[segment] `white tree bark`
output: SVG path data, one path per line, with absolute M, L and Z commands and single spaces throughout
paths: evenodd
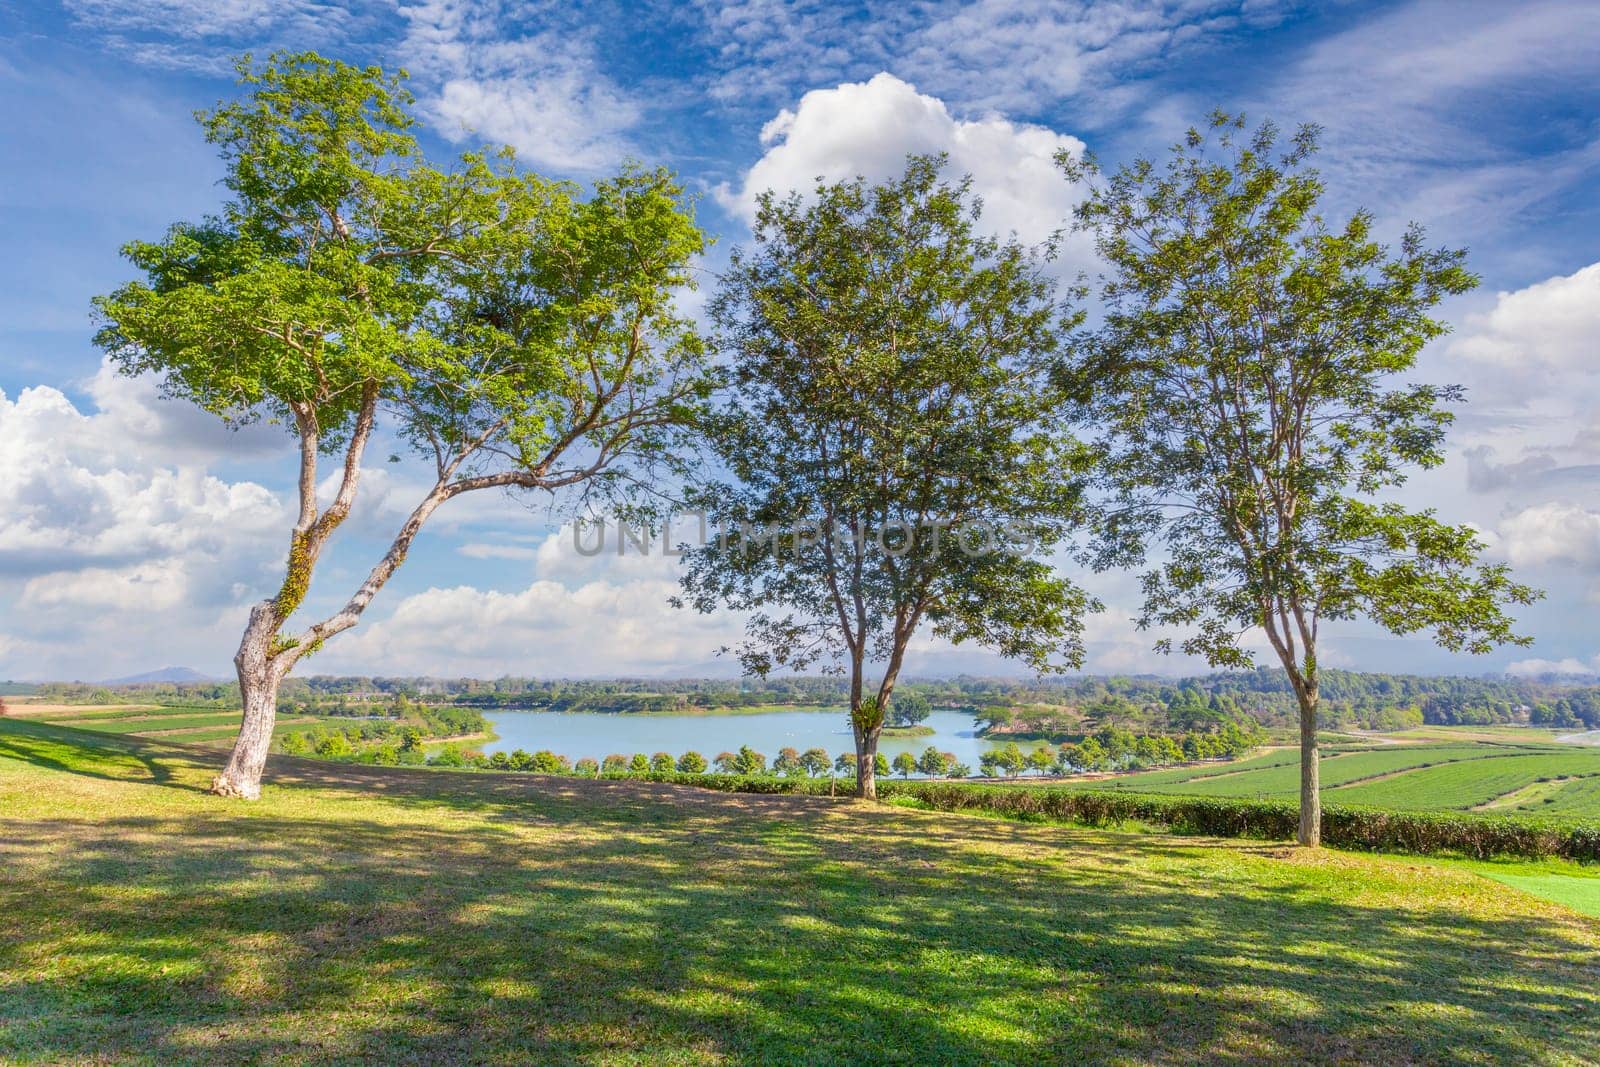
M 275 667 L 270 647 L 276 635 L 275 603 L 265 601 L 252 607 L 251 618 L 235 657 L 235 664 L 241 689 L 243 712 L 241 728 L 227 763 L 211 784 L 211 792 L 222 796 L 254 800 L 260 797 L 262 775 L 272 739 L 275 723 L 277 694 L 282 675 Z

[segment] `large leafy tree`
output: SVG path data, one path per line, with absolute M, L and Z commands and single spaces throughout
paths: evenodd
M 277 54 L 258 66 L 241 62 L 241 98 L 200 117 L 208 139 L 221 152 L 231 198 L 217 216 L 175 225 L 159 242 L 133 242 L 123 251 L 145 276 L 97 300 L 101 344 L 125 373 L 158 373 L 169 392 L 234 423 L 261 418 L 279 421 L 299 440 L 298 503 L 281 587 L 253 608 L 235 659 L 244 705 L 241 733 L 214 790 L 225 795 L 256 797 L 271 737 L 279 682 L 302 659 L 354 624 L 403 561 L 420 528 L 441 504 L 465 493 L 496 488 L 629 496 L 673 455 L 673 433 L 705 394 L 701 352 L 693 332 L 673 313 L 672 290 L 687 283 L 686 263 L 704 241 L 668 174 L 632 169 L 596 185 L 591 194 L 520 171 L 509 152 L 466 154 L 446 169 L 431 165 L 419 149 L 402 77 L 305 54 Z M 386 552 L 340 609 L 290 626 L 305 600 L 319 559 L 356 500 L 367 447 L 384 431 L 422 456 L 432 478 Z M 317 495 L 323 457 L 335 459 L 331 500 Z
M 1413 469 L 1438 465 L 1458 388 L 1403 382 L 1423 346 L 1448 328 L 1430 314 L 1441 299 L 1476 285 L 1460 251 L 1428 248 L 1419 228 L 1408 229 L 1394 252 L 1374 239 L 1372 216 L 1360 211 L 1335 228 L 1316 213 L 1324 186 L 1310 164 L 1318 131 L 1306 126 L 1284 145 L 1270 123 L 1248 132 L 1242 119 L 1218 113 L 1205 131 L 1191 130 L 1164 167 L 1142 160 L 1103 180 L 1081 161 L 1060 160 L 1070 177 L 1094 184 L 1076 218 L 1094 234 L 1105 264 L 1103 328 L 1081 336 L 1073 367 L 1080 390 L 1078 415 L 1104 431 L 1105 483 L 1112 493 L 1103 565 L 1127 565 L 1154 543 L 1165 557 L 1145 575 L 1142 624 L 1185 628 L 1180 650 L 1231 669 L 1252 664 L 1244 635 L 1263 632 L 1298 700 L 1302 757 L 1300 843 L 1316 846 L 1320 837 L 1317 727 L 1322 624 L 1365 617 L 1398 634 L 1426 631 L 1446 648 L 1481 653 L 1516 638 L 1506 608 L 1536 596 L 1500 567 L 1477 562 L 1482 546 L 1470 527 L 1445 524 L 1428 511 L 1408 510 L 1386 494 Z
M 909 643 L 922 625 L 953 642 L 975 641 L 1043 670 L 1081 663 L 1080 622 L 1091 602 L 1082 591 L 1039 558 L 1064 540 L 1078 519 L 1081 449 L 1047 430 L 1055 406 L 1049 375 L 1065 313 L 1034 256 L 1017 244 L 983 236 L 975 229 L 979 208 L 966 184 L 941 181 L 942 157 L 912 158 L 902 178 L 876 186 L 861 180 L 819 186 L 811 198 L 762 196 L 750 248 L 736 253 L 710 309 L 731 378 L 724 407 L 708 423 L 709 440 L 732 479 L 702 496 L 720 535 L 689 555 L 684 598 L 704 611 L 723 604 L 751 614 L 739 658 L 747 671 L 800 670 L 818 662 L 847 674 L 859 794 L 874 797 L 878 742 Z

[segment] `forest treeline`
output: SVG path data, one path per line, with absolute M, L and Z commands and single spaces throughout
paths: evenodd
M 969 676 L 907 682 L 900 692 L 924 698 L 936 709 L 967 711 L 989 732 L 1027 739 L 1086 734 L 1107 726 L 1166 734 L 1218 729 L 1223 723 L 1253 721 L 1270 728 L 1294 722 L 1295 698 L 1281 669 L 1261 669 L 1176 679 L 1147 676 L 1081 676 L 1018 680 Z M 782 677 L 765 680 L 691 679 L 558 680 L 511 677 L 492 679 L 413 677 L 316 676 L 286 679 L 279 697 L 281 710 L 315 714 L 367 716 L 400 700 L 480 709 L 615 713 L 687 713 L 768 707 L 823 707 L 843 705 L 848 695 L 844 681 L 831 677 Z M 1328 669 L 1322 674 L 1322 714 L 1326 725 L 1384 730 L 1420 725 L 1484 725 L 1511 723 L 1600 729 L 1600 686 L 1550 679 L 1407 675 Z M 144 702 L 175 705 L 237 707 L 239 698 L 237 683 L 166 683 L 114 686 L 50 682 L 31 687 L 40 699 L 66 703 Z

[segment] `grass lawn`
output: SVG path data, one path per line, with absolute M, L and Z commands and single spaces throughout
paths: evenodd
M 278 757 L 264 800 L 247 806 L 201 792 L 220 753 L 8 719 L 0 722 L 0 1062 L 233 1063 L 1190 1063 L 1577 1063 L 1600 1057 L 1600 923 L 1458 865 L 1176 837 L 1005 822 L 816 798 L 728 795 L 643 783 L 354 767 Z

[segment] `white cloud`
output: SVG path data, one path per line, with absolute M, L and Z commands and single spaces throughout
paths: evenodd
M 399 8 L 409 28 L 401 49 L 408 65 L 427 87 L 422 104 L 447 137 L 459 141 L 475 138 L 512 145 L 524 159 L 559 170 L 592 172 L 616 163 L 631 151 L 626 133 L 640 120 L 641 108 L 601 70 L 592 32 L 581 24 L 545 26 L 525 31 L 517 26 L 520 13 L 492 0 L 427 0 Z
M 1462 336 L 1451 345 L 1451 354 L 1503 375 L 1507 384 L 1515 383 L 1528 392 L 1546 391 L 1554 383 L 1550 376 L 1575 373 L 1590 376 L 1600 373 L 1600 262 L 1563 276 L 1553 277 L 1516 291 L 1499 293 L 1491 310 L 1469 318 Z
M 1600 653 L 1586 663 L 1574 657 L 1567 657 L 1557 660 L 1538 658 L 1532 658 L 1515 661 L 1505 669 L 1508 674 L 1522 676 L 1533 676 L 1550 674 L 1561 675 L 1586 675 L 1600 673 Z
M 1573 504 L 1556 501 L 1528 507 L 1502 520 L 1498 530 L 1498 548 L 1513 566 L 1539 567 L 1554 564 L 1564 564 L 1588 572 L 1600 571 L 1600 514 Z
M 1249 110 L 1287 122 L 1316 121 L 1329 127 L 1319 163 L 1341 203 L 1374 209 L 1385 226 L 1415 218 L 1439 229 L 1473 234 L 1480 247 L 1486 232 L 1514 227 L 1524 214 L 1589 180 L 1600 155 L 1590 127 L 1550 120 L 1543 104 L 1553 92 L 1575 102 L 1600 83 L 1593 57 L 1600 44 L 1600 8 L 1580 0 L 1537 0 L 1507 4 L 1423 0 L 1399 5 L 1351 21 L 1349 29 L 1313 40 L 1283 75 L 1270 80 Z M 1538 147 L 1524 137 L 1514 149 L 1507 139 L 1523 127 L 1539 128 Z
M 120 611 L 134 613 L 145 611 L 169 611 L 182 607 L 191 595 L 190 577 L 183 560 L 168 558 L 117 568 L 90 567 L 74 572 L 58 572 L 27 580 L 18 599 L 23 609 L 55 608 Z
M 520 591 L 504 592 L 467 587 L 432 588 L 401 600 L 388 617 L 345 636 L 324 654 L 325 660 L 371 671 L 491 676 L 509 671 L 548 676 L 653 674 L 702 670 L 719 647 L 739 637 L 741 621 L 728 614 L 708 615 L 672 608 L 667 600 L 678 590 L 675 582 L 658 580 L 623 582 L 591 581 L 574 588 L 541 578 Z
M 196 663 L 214 671 L 230 652 L 239 607 L 268 580 L 267 569 L 280 558 L 288 518 L 280 499 L 259 483 L 223 480 L 205 469 L 219 454 L 181 406 L 155 400 L 146 382 L 115 384 L 102 375 L 88 383 L 98 407 L 84 412 L 58 389 L 42 386 L 23 390 L 14 400 L 0 393 L 0 506 L 0 598 L 15 608 L 0 615 L 0 675 L 15 677 L 102 677 L 148 667 L 150 661 Z M 234 623 L 219 630 L 224 615 Z
M 791 96 L 796 88 L 863 77 L 875 69 L 896 69 L 943 97 L 963 104 L 1035 113 L 1068 98 L 1080 101 L 1079 110 L 1106 115 L 1135 107 L 1144 94 L 1125 80 L 1249 27 L 1276 23 L 1278 4 L 1231 0 L 1121 0 L 1117 3 L 1019 0 L 941 0 L 916 5 L 892 2 L 870 3 L 865 12 L 841 5 L 795 5 L 768 0 L 701 2 L 716 75 L 711 95 L 728 104 L 763 105 Z
M 999 233 L 1015 232 L 1025 242 L 1038 243 L 1065 224 L 1079 195 L 1052 162 L 1058 151 L 1081 154 L 1085 145 L 1077 138 L 1035 125 L 1015 123 L 995 114 L 970 121 L 955 117 L 943 102 L 888 73 L 879 73 L 868 81 L 808 92 L 794 110 L 783 110 L 763 128 L 761 138 L 768 150 L 745 174 L 739 189 L 720 188 L 717 199 L 748 219 L 753 218 L 758 195 L 765 190 L 810 190 L 818 178 L 831 182 L 863 176 L 877 181 L 903 173 L 907 155 L 948 152 L 950 176 L 972 175 L 975 193 L 983 199 L 985 223 Z M 1074 237 L 1076 253 L 1068 259 L 1083 260 L 1088 252 L 1080 237 Z
M 279 47 L 302 49 L 315 40 L 317 48 L 328 55 L 369 28 L 390 6 L 382 0 L 332 3 L 315 0 L 66 0 L 65 6 L 77 27 L 97 32 L 109 47 L 147 66 L 225 75 L 231 68 L 231 57 L 243 45 L 263 52 Z
M 457 547 L 457 553 L 472 559 L 499 559 L 523 561 L 531 561 L 538 558 L 540 552 L 531 546 L 487 543 L 481 542 L 468 542 Z
M 0 394 L 0 464 L 9 476 L 0 486 L 0 572 L 21 568 L 70 570 L 86 566 L 143 562 L 165 556 L 221 553 L 229 545 L 279 523 L 282 515 L 278 501 L 264 488 L 251 482 L 227 483 L 204 472 L 203 463 L 156 467 L 129 425 L 147 425 L 144 415 L 115 406 L 91 415 L 82 414 L 62 392 L 50 387 L 25 388 L 14 402 Z

